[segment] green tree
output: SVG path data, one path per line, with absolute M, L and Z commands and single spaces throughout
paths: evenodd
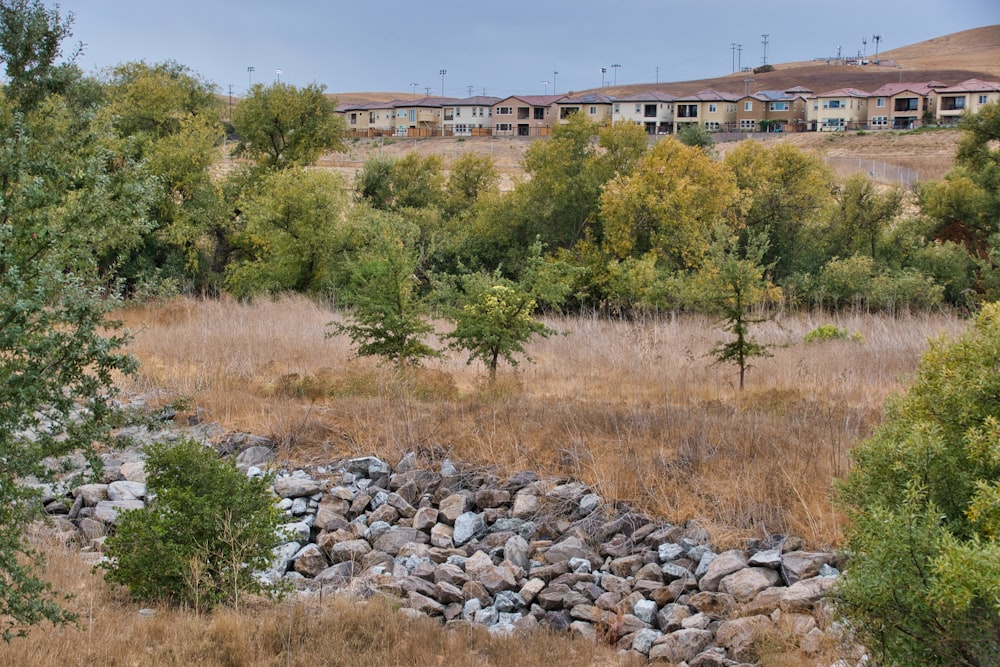
M 246 476 L 231 463 L 220 458 L 214 450 L 195 441 L 184 440 L 174 444 L 154 443 L 146 448 L 147 489 L 155 499 L 145 508 L 121 513 L 114 536 L 108 539 L 106 548 L 109 559 L 105 575 L 108 581 L 126 586 L 135 598 L 143 600 L 163 600 L 192 606 L 196 609 L 209 609 L 220 604 L 238 606 L 243 594 L 274 592 L 265 588 L 255 573 L 265 570 L 273 557 L 273 549 L 281 544 L 280 515 L 271 497 L 268 478 Z
M 714 149 L 715 142 L 712 136 L 705 127 L 697 123 L 687 123 L 677 133 L 677 140 L 684 145 L 702 149 L 708 152 Z
M 342 295 L 349 308 L 344 314 L 347 323 L 331 323 L 333 329 L 328 335 L 347 335 L 355 345 L 358 356 L 376 356 L 386 359 L 398 367 L 417 366 L 426 358 L 440 356 L 439 352 L 423 341 L 435 329 L 426 319 L 430 309 L 426 297 L 420 293 L 422 282 L 417 274 L 422 258 L 414 246 L 419 230 L 412 226 L 399 224 L 393 217 L 374 220 L 373 234 L 367 245 L 356 253 L 350 263 L 350 283 Z
M 23 527 L 38 514 L 38 493 L 20 483 L 24 478 L 46 476 L 45 458 L 82 450 L 95 467 L 100 464 L 91 445 L 109 440 L 115 374 L 134 370 L 134 361 L 120 351 L 126 337 L 105 315 L 119 302 L 103 282 L 102 270 L 134 244 L 144 230 L 151 184 L 128 158 L 114 152 L 114 135 L 81 105 L 90 93 L 74 97 L 73 63 L 56 63 L 58 44 L 68 33 L 69 21 L 37 2 L 0 2 L 0 44 L 7 67 L 7 84 L 0 98 L 0 573 L 0 636 L 5 642 L 25 632 L 28 626 L 46 621 L 58 623 L 72 618 L 36 571 L 43 558 L 24 541 Z M 68 76 L 66 89 L 49 85 L 54 71 Z
M 906 395 L 887 402 L 887 419 L 871 438 L 852 448 L 853 468 L 838 487 L 838 498 L 849 519 L 843 547 L 848 559 L 847 571 L 838 584 L 838 610 L 846 616 L 868 650 L 882 665 L 953 665 L 982 666 L 1000 663 L 1000 464 L 1000 304 L 986 304 L 969 330 L 956 340 L 933 340 Z
M 751 360 L 756 357 L 770 357 L 770 346 L 759 343 L 751 337 L 750 326 L 765 321 L 768 317 L 755 316 L 754 311 L 762 312 L 781 298 L 781 290 L 772 284 L 766 274 L 770 267 L 762 263 L 767 252 L 767 239 L 763 235 L 751 236 L 745 249 L 740 249 L 738 240 L 726 227 L 716 230 L 716 239 L 704 264 L 694 277 L 696 305 L 722 318 L 724 330 L 732 334 L 736 339 L 718 345 L 709 352 L 720 363 L 733 363 L 738 369 L 740 390 L 744 389 L 746 371 L 751 367 Z
M 232 124 L 240 139 L 236 149 L 237 154 L 244 155 L 266 167 L 281 168 L 292 165 L 306 166 L 315 162 L 323 152 L 343 150 L 343 120 L 334 113 L 335 103 L 324 94 L 325 86 L 313 84 L 300 88 L 287 84 L 276 83 L 269 86 L 255 83 L 247 97 L 236 106 L 233 112 Z
M 475 204 L 481 197 L 494 196 L 499 192 L 499 174 L 493 159 L 489 156 L 469 152 L 464 154 L 452 164 L 445 189 L 444 198 L 445 213 L 449 217 L 455 217 L 465 212 Z
M 326 172 L 293 167 L 264 176 L 239 204 L 242 226 L 236 237 L 239 257 L 227 267 L 226 286 L 242 298 L 261 293 L 274 294 L 289 290 L 330 295 L 344 280 L 342 265 L 347 253 L 361 244 L 361 234 L 348 218 L 349 203 L 347 187 L 338 175 Z
M 867 252 L 874 261 L 878 262 L 877 251 L 890 224 L 901 213 L 903 201 L 902 191 L 893 187 L 881 193 L 870 178 L 863 174 L 854 174 L 834 191 L 836 206 L 832 212 L 828 242 L 831 248 L 836 250 L 836 254 L 858 252 Z
M 499 361 L 502 357 L 512 366 L 518 366 L 518 356 L 532 361 L 523 347 L 535 336 L 548 337 L 556 332 L 534 318 L 536 301 L 525 288 L 497 275 L 479 274 L 467 274 L 461 278 L 463 296 L 458 307 L 452 310 L 450 316 L 456 327 L 444 337 L 449 340 L 449 349 L 468 351 L 468 364 L 477 359 L 486 364 L 491 382 L 495 379 Z

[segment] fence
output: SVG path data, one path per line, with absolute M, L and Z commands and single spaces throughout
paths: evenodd
M 876 182 L 888 184 L 898 184 L 906 188 L 912 188 L 919 179 L 919 173 L 915 170 L 871 159 L 843 157 L 824 157 L 824 162 L 833 169 L 838 176 L 847 176 L 859 173 L 865 173 Z

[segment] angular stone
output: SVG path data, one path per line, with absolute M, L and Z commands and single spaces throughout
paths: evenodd
M 355 561 L 346 561 L 331 566 L 319 573 L 313 580 L 318 583 L 329 584 L 335 586 L 346 586 L 356 574 L 359 570 Z
M 433 507 L 425 507 L 417 509 L 413 519 L 413 527 L 418 530 L 424 531 L 428 531 L 437 523 L 439 513 L 437 509 Z
M 605 627 L 613 627 L 618 626 L 620 619 L 616 613 L 602 610 L 597 607 L 592 605 L 580 604 L 572 607 L 570 611 L 571 617 L 575 619 L 601 625 Z
M 668 543 L 663 543 L 658 546 L 658 557 L 661 562 L 665 563 L 679 558 L 684 555 L 685 549 L 680 545 L 667 542 Z
M 664 635 L 655 641 L 649 652 L 649 659 L 654 660 L 663 660 L 670 663 L 678 663 L 690 661 L 712 642 L 713 633 L 707 630 L 691 629 L 683 629 Z
M 605 574 L 601 579 L 601 585 L 604 590 L 618 594 L 623 597 L 631 593 L 631 586 L 628 581 L 624 578 L 609 574 Z
M 360 457 L 348 460 L 344 465 L 345 470 L 359 476 L 371 479 L 383 475 L 389 474 L 390 470 L 389 464 L 375 457 L 368 456 L 366 457 Z
M 387 503 L 382 503 L 375 509 L 368 514 L 368 519 L 370 523 L 383 522 L 394 525 L 398 523 L 400 516 L 398 511 L 393 507 Z
M 494 598 L 494 605 L 500 613 L 512 613 L 526 606 L 525 600 L 518 594 L 510 590 L 498 591 Z
M 146 494 L 146 487 L 145 483 L 126 481 L 117 481 L 109 484 L 107 488 L 107 498 L 112 501 L 127 500 L 142 500 Z
M 455 585 L 446 581 L 440 581 L 435 584 L 436 592 L 434 597 L 441 602 L 445 604 L 454 603 L 465 603 L 465 597 L 462 589 Z
M 279 497 L 286 498 L 291 498 L 314 495 L 320 491 L 321 487 L 320 483 L 316 480 L 306 477 L 302 477 L 291 475 L 274 478 L 274 491 Z
M 778 572 L 768 568 L 757 567 L 743 569 L 726 576 L 719 583 L 718 590 L 723 593 L 727 593 L 733 596 L 736 601 L 740 603 L 746 602 L 754 598 L 760 592 L 779 583 L 780 577 Z
M 632 613 L 642 621 L 647 624 L 653 624 L 657 613 L 657 607 L 656 603 L 650 600 L 643 599 L 635 602 Z
M 294 570 L 307 577 L 312 578 L 318 575 L 330 565 L 326 557 L 318 546 L 314 544 L 308 544 L 297 553 L 294 558 Z
M 764 550 L 755 553 L 748 559 L 748 564 L 753 567 L 768 567 L 774 569 L 780 568 L 781 564 L 781 552 L 779 548 Z
M 700 612 L 684 619 L 681 624 L 683 629 L 708 629 L 713 619 L 705 613 Z
M 536 597 L 537 603 L 544 609 L 548 611 L 556 610 L 564 608 L 563 599 L 573 591 L 565 584 L 557 584 L 548 586 L 539 592 Z
M 408 518 L 412 518 L 416 513 L 416 509 L 405 499 L 399 493 L 389 493 L 386 500 L 386 504 L 395 509 L 401 517 Z
M 427 615 L 438 616 L 443 616 L 445 608 L 441 603 L 432 598 L 415 591 L 410 591 L 407 596 L 409 607 L 422 613 Z
M 528 570 L 530 563 L 529 554 L 530 548 L 528 543 L 524 538 L 519 535 L 513 535 L 504 542 L 504 559 L 523 570 Z
M 599 552 L 601 556 L 615 558 L 620 558 L 632 553 L 635 546 L 631 539 L 622 534 L 617 534 L 608 541 L 601 545 Z
M 79 520 L 79 524 L 78 529 L 83 539 L 82 541 L 85 546 L 89 545 L 95 540 L 103 537 L 107 534 L 105 524 L 95 519 L 89 518 L 84 518 Z M 72 529 L 72 524 L 69 525 Z
M 727 618 L 735 607 L 735 601 L 731 595 L 723 593 L 700 592 L 690 596 L 687 603 L 691 607 L 716 619 Z
M 325 547 L 331 563 L 335 564 L 348 561 L 360 562 L 372 549 L 371 545 L 365 540 L 359 539 L 355 539 L 325 545 Z
M 532 578 L 525 583 L 518 592 L 519 596 L 529 605 L 534 602 L 538 595 L 546 586 L 545 582 L 539 578 Z
M 412 543 L 421 544 L 426 544 L 429 540 L 427 534 L 410 527 L 397 527 L 390 528 L 390 529 L 377 537 L 372 546 L 377 550 L 382 551 L 394 556 L 398 555 L 401 549 L 408 544 Z
M 321 530 L 333 531 L 347 528 L 349 523 L 345 517 L 341 512 L 345 512 L 348 508 L 345 501 L 334 499 L 329 499 L 325 498 L 319 503 L 313 526 Z
M 739 610 L 740 615 L 770 614 L 777 609 L 790 613 L 811 613 L 822 598 L 837 580 L 830 578 L 816 577 L 811 579 L 805 579 L 787 587 L 772 587 L 760 592 L 754 599 L 742 605 Z
M 545 554 L 545 560 L 549 563 L 556 563 L 564 561 L 568 561 L 573 558 L 580 558 L 589 559 L 592 552 L 577 536 L 571 536 L 549 547 Z
M 452 538 L 455 545 L 460 546 L 470 541 L 485 532 L 486 528 L 482 515 L 472 512 L 465 512 L 455 519 L 454 533 Z
M 642 554 L 634 554 L 615 559 L 610 564 L 609 569 L 615 575 L 621 577 L 633 577 L 645 563 L 644 558 Z
M 743 552 L 739 550 L 731 550 L 722 553 L 712 560 L 704 574 L 699 580 L 699 589 L 703 591 L 714 592 L 718 590 L 719 583 L 724 577 L 747 567 L 747 560 Z
M 504 562 L 499 566 L 487 568 L 478 575 L 478 580 L 492 595 L 496 595 L 500 591 L 512 591 L 517 589 L 517 578 L 515 568 L 508 563 Z
M 833 553 L 795 551 L 794 552 L 784 553 L 781 558 L 781 570 L 786 582 L 790 586 L 802 580 L 815 577 L 823 565 L 829 565 L 833 559 Z
M 469 503 L 468 493 L 457 493 L 444 498 L 439 504 L 439 511 L 443 522 L 452 525 L 459 516 L 468 511 Z
M 146 505 L 140 500 L 121 500 L 115 501 L 105 500 L 98 502 L 95 508 L 93 518 L 107 524 L 111 524 L 115 523 L 120 512 L 141 509 Z
M 715 641 L 720 647 L 725 648 L 729 657 L 742 662 L 754 662 L 757 658 L 754 645 L 757 638 L 763 633 L 774 628 L 773 622 L 767 616 L 758 615 L 734 619 L 723 622 L 716 632 Z
M 538 514 L 541 504 L 539 497 L 533 493 L 520 492 L 515 495 L 511 513 L 513 517 L 526 520 L 532 518 Z
M 662 608 L 657 615 L 656 624 L 664 633 L 670 633 L 682 629 L 683 625 L 683 621 L 692 615 L 690 608 L 682 604 L 669 604 Z
M 131 461 L 122 463 L 120 470 L 122 477 L 126 480 L 136 482 L 145 483 L 149 474 L 145 471 L 145 463 L 142 461 Z
M 636 633 L 633 638 L 631 644 L 631 649 L 644 655 L 648 655 L 653 643 L 662 636 L 662 632 L 652 629 L 643 629 Z
M 244 471 L 251 467 L 262 468 L 275 459 L 275 455 L 271 448 L 263 445 L 255 445 L 245 449 L 238 454 L 235 461 L 235 466 L 239 469 Z
M 108 484 L 87 484 L 76 487 L 73 491 L 74 497 L 82 497 L 84 506 L 91 507 L 96 506 L 98 502 L 108 500 Z
M 497 508 L 510 502 L 510 493 L 506 490 L 494 488 L 483 488 L 475 492 L 474 501 L 475 505 L 480 509 Z
M 453 527 L 442 523 L 438 523 L 431 528 L 430 535 L 430 544 L 435 547 L 442 548 L 450 548 L 454 546 L 453 535 L 454 531 Z
M 637 581 L 650 581 L 662 585 L 664 582 L 664 576 L 660 566 L 656 563 L 646 563 L 636 572 L 634 576 Z
M 489 593 L 482 584 L 477 581 L 468 581 L 462 586 L 463 594 L 467 600 L 475 599 L 479 601 L 482 606 L 488 606 L 491 602 L 491 597 Z

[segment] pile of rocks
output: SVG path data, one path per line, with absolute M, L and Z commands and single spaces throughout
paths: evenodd
M 777 538 L 755 542 L 742 549 L 717 552 L 702 528 L 658 523 L 624 505 L 607 502 L 581 482 L 522 473 L 503 479 L 489 471 L 460 466 L 447 460 L 432 466 L 419 466 L 411 453 L 394 466 L 372 456 L 291 471 L 278 469 L 273 486 L 277 504 L 287 514 L 286 543 L 277 550 L 273 569 L 260 575 L 271 581 L 287 580 L 302 592 L 342 589 L 361 595 L 391 594 L 404 600 L 404 613 L 431 615 L 449 624 L 476 623 L 505 634 L 541 627 L 578 633 L 654 659 L 695 666 L 740 664 L 755 661 L 755 641 L 769 634 L 793 639 L 804 653 L 817 652 L 840 638 L 824 596 L 837 578 L 833 553 L 804 551 L 799 540 Z M 49 496 L 46 506 L 63 528 L 75 531 L 85 548 L 96 552 L 120 509 L 139 507 L 145 499 L 141 461 L 112 459 L 105 483 L 77 486 L 64 497 Z M 240 435 L 217 439 L 249 476 L 275 469 L 273 447 L 252 436 Z

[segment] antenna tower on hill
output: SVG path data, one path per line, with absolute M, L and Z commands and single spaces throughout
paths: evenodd
M 874 59 L 877 64 L 878 61 L 878 57 L 880 41 L 882 40 L 882 36 L 878 34 L 872 36 L 872 38 L 875 43 L 875 54 Z

